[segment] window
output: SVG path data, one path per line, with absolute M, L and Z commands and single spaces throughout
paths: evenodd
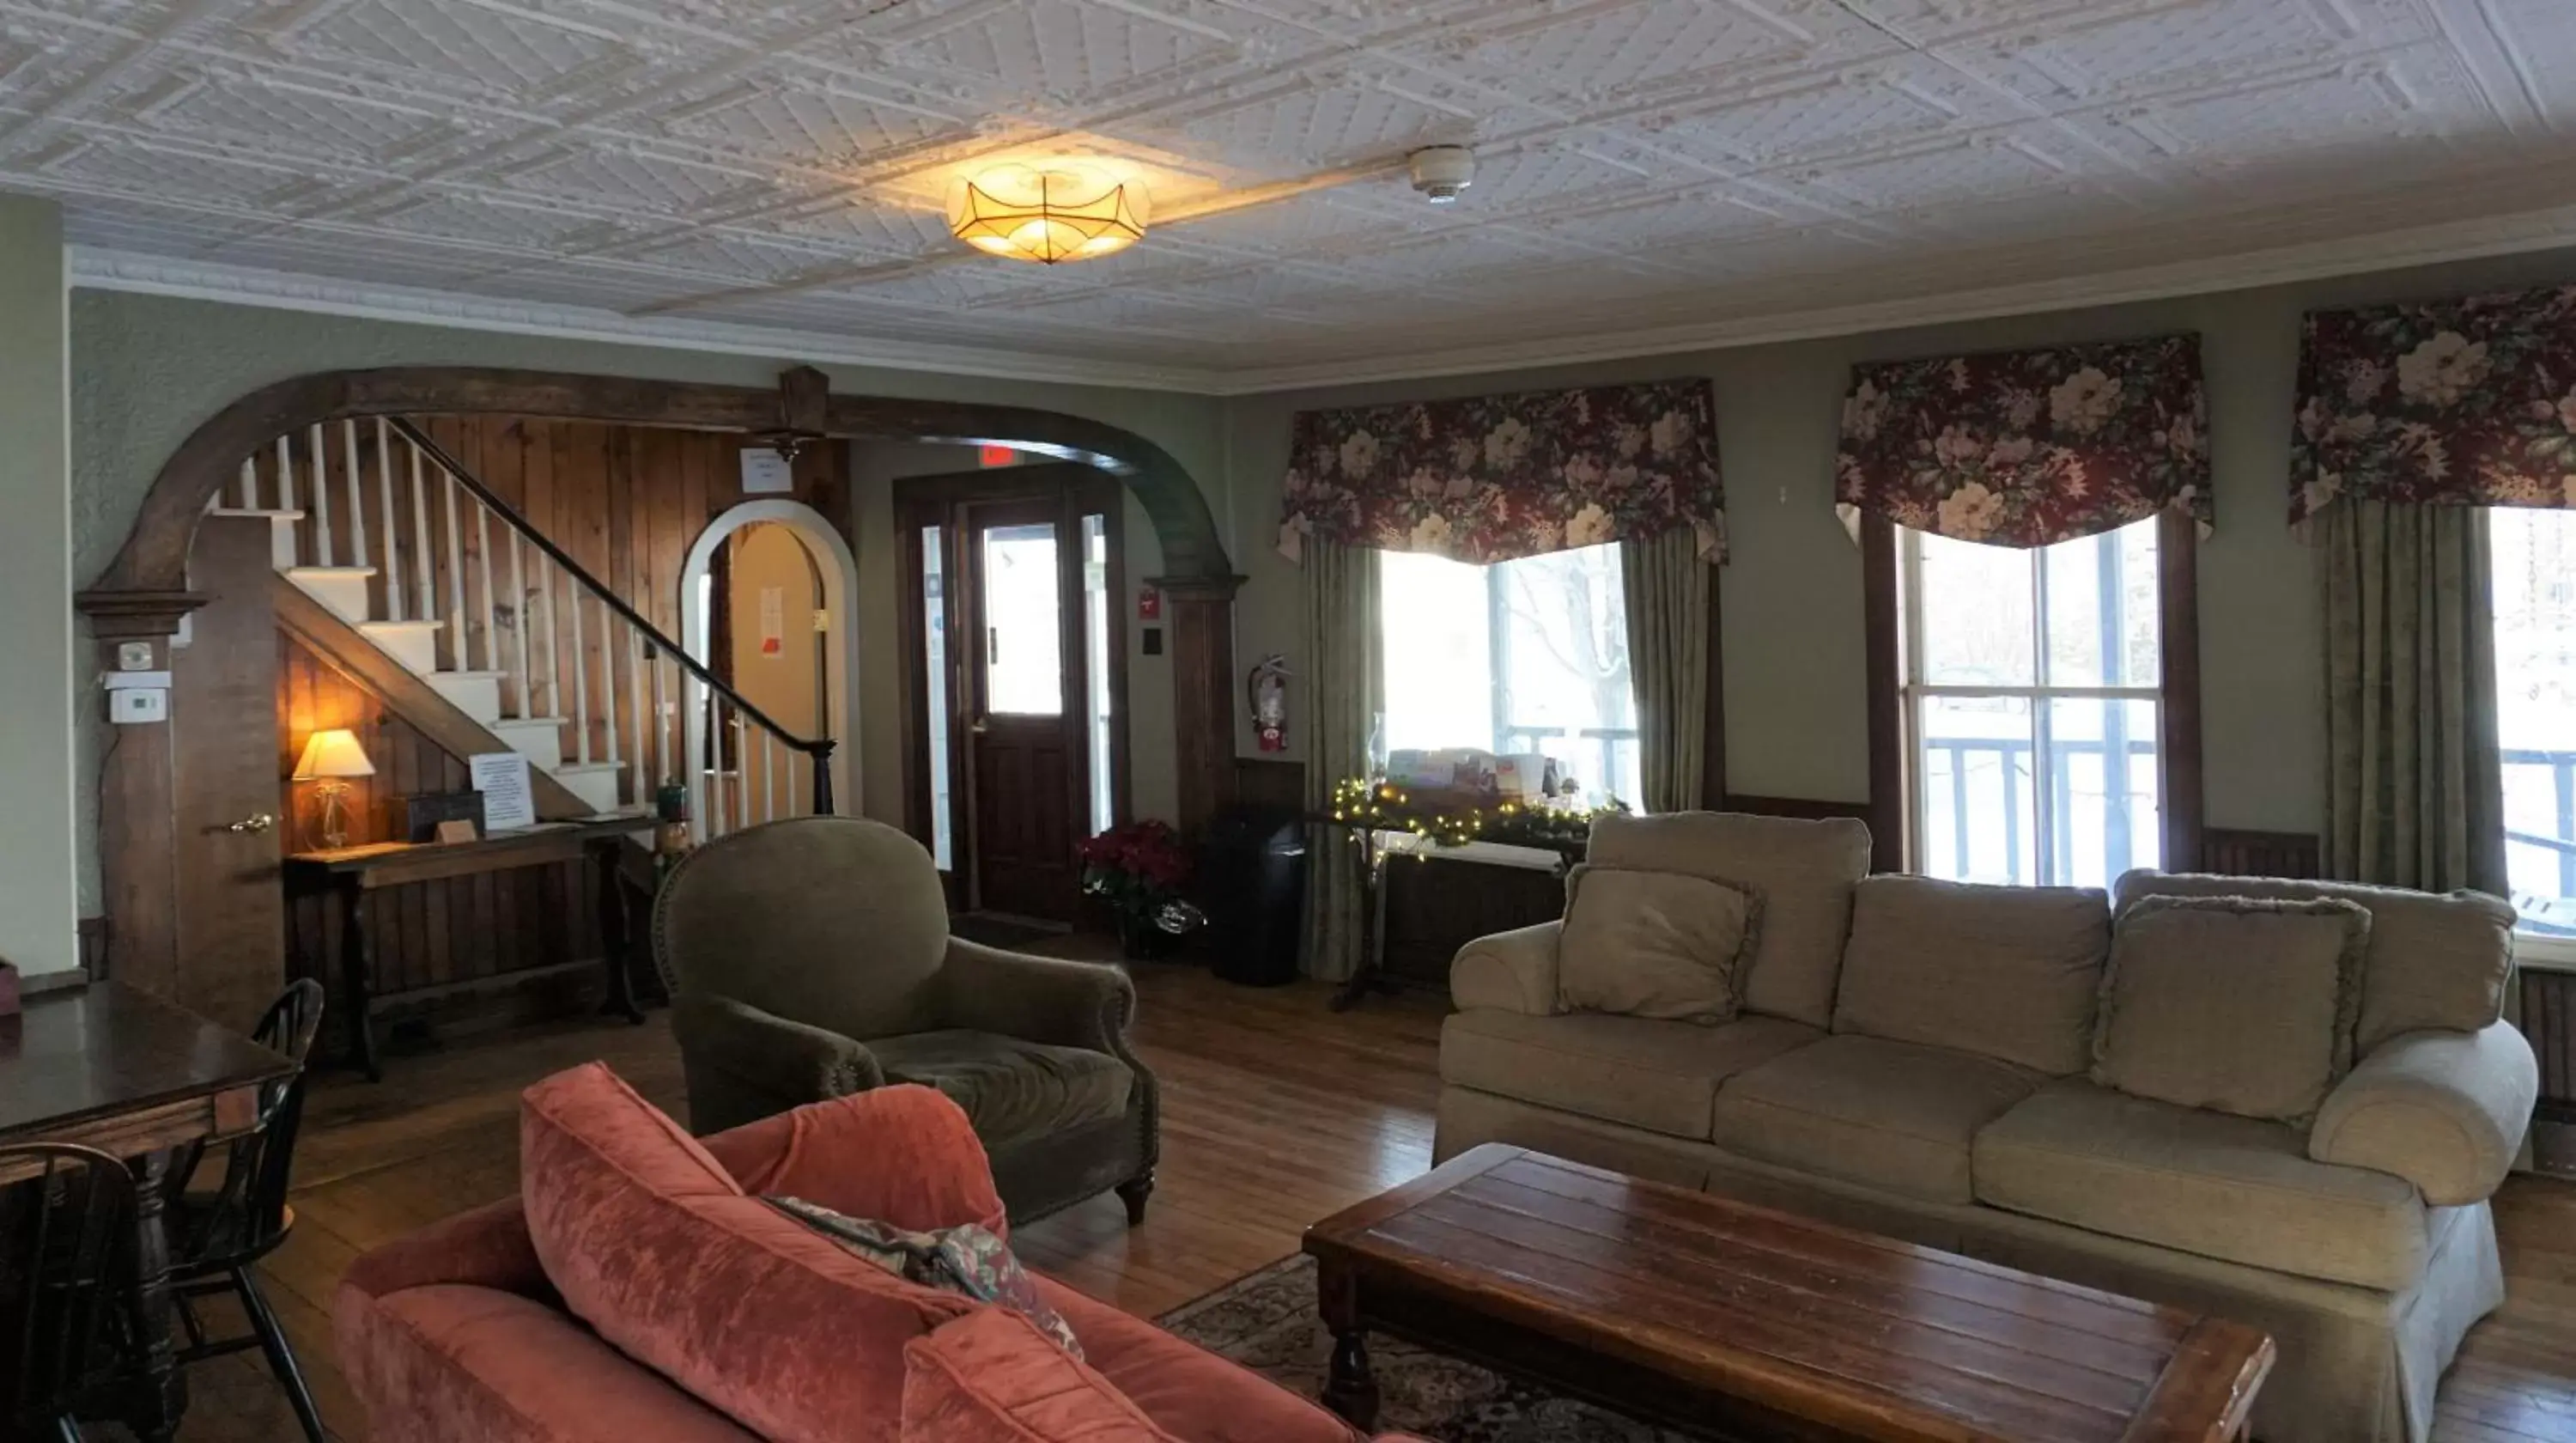
M 2538 950 L 2576 961 L 2576 512 L 2504 508 L 2489 511 L 2507 871 L 2510 891 L 2526 934 L 2546 940 Z
M 2160 865 L 2164 853 L 2160 521 L 2152 518 L 2106 534 L 2028 550 L 1964 542 L 1914 531 L 1895 532 L 1901 618 L 1899 708 L 1910 796 L 1911 869 L 1932 876 L 1988 883 L 2103 886 L 2131 867 Z
M 1543 753 L 1589 797 L 1615 796 L 1634 805 L 1639 795 L 1639 756 L 1618 547 L 1608 543 L 1482 566 L 1416 553 L 1379 552 L 1385 704 L 1384 744 L 1389 750 L 1474 747 L 1502 754 Z

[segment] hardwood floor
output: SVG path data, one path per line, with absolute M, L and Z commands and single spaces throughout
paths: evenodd
M 1130 1232 L 1116 1199 L 1104 1197 L 1016 1233 L 1019 1252 L 1031 1265 L 1143 1316 L 1157 1314 L 1295 1250 L 1305 1224 L 1428 1167 L 1440 1000 L 1424 994 L 1374 1000 L 1349 1014 L 1328 1014 L 1320 984 L 1259 991 L 1219 984 L 1197 969 L 1142 967 L 1138 1046 L 1164 1082 L 1166 1106 L 1161 1180 L 1145 1225 Z M 327 1313 L 337 1278 L 357 1253 L 438 1219 L 509 1193 L 516 1185 L 518 1091 L 532 1080 L 581 1061 L 602 1057 L 660 1106 L 681 1110 L 680 1068 L 661 1013 L 641 1028 L 604 1020 L 476 1039 L 427 1056 L 398 1058 L 377 1087 L 336 1072 L 316 1080 L 299 1155 L 295 1237 L 264 1269 L 272 1301 L 287 1322 L 329 1425 L 343 1438 L 360 1438 L 360 1414 L 333 1366 Z M 2518 1177 L 2497 1202 L 2512 1301 L 2476 1331 L 2443 1389 L 2436 1443 L 2576 1443 L 2576 1185 Z M 255 1354 L 193 1370 L 195 1401 L 181 1438 L 189 1443 L 262 1443 L 294 1437 L 294 1426 Z

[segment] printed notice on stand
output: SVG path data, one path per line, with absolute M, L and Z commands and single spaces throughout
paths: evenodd
M 788 494 L 794 491 L 792 464 L 786 455 L 774 448 L 746 447 L 739 454 L 742 492 L 747 495 Z
M 528 759 L 517 751 L 475 755 L 468 759 L 472 787 L 484 797 L 484 830 L 487 835 L 532 827 L 537 821 Z

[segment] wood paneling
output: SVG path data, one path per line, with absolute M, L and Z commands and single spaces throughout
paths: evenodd
M 276 689 L 277 628 L 272 608 L 271 532 L 267 521 L 211 517 L 199 536 L 192 563 L 194 578 L 213 599 L 197 616 L 191 643 L 172 657 L 173 682 L 195 705 L 176 732 L 173 817 L 178 860 L 176 909 L 181 945 L 173 1000 L 223 1025 L 248 1032 L 284 986 L 278 829 L 255 825 L 259 814 L 284 816 L 262 772 L 271 750 L 272 723 L 263 713 Z
M 1450 965 L 1460 947 L 1478 937 L 1552 920 L 1563 915 L 1565 884 L 1554 872 L 1449 859 L 1418 860 L 1394 856 L 1386 865 L 1383 976 L 1446 994 Z
M 1305 764 L 1294 761 L 1238 757 L 1234 763 L 1233 793 L 1235 802 L 1268 807 L 1302 809 L 1305 805 Z
M 2211 828 L 2202 830 L 2198 870 L 2234 875 L 2310 879 L 2322 875 L 2320 840 L 2313 834 Z M 2190 867 L 2192 863 L 2178 859 L 2172 864 L 2175 870 Z
M 482 979 L 558 961 L 599 957 L 595 886 L 580 863 L 566 863 L 508 873 L 428 882 L 387 890 L 375 898 L 377 987 L 390 992 Z M 467 765 L 342 672 L 289 636 L 279 634 L 276 705 L 278 802 L 289 851 L 320 846 L 312 786 L 291 782 L 299 742 L 317 728 L 351 728 L 377 768 L 375 776 L 354 780 L 347 801 L 351 844 L 403 840 L 409 797 L 471 788 Z M 287 915 L 288 965 L 293 974 L 321 980 L 339 1006 L 342 931 L 327 897 L 299 898 Z M 446 1003 L 386 1003 L 381 1015 L 396 1017 L 425 1009 L 435 1019 L 454 1020 L 481 1013 L 461 994 L 450 1011 Z

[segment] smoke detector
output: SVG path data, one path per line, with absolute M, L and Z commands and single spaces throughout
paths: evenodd
M 1473 181 L 1474 159 L 1471 151 L 1462 146 L 1444 145 L 1423 148 L 1412 152 L 1408 158 L 1412 187 L 1433 205 L 1453 204 Z

